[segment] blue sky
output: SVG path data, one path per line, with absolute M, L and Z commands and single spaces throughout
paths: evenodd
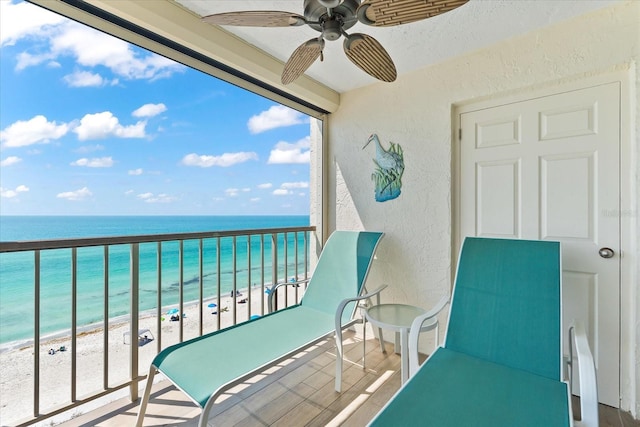
M 0 215 L 206 215 L 309 214 L 309 117 L 296 111 L 29 4 L 15 1 L 0 0 Z

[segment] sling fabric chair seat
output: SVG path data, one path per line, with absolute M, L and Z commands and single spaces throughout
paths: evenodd
M 433 354 L 416 375 L 409 380 L 403 390 L 383 412 L 375 419 L 374 426 L 493 426 L 542 427 L 569 426 L 567 388 L 565 383 L 487 361 L 441 347 Z
M 371 426 L 420 425 L 428 426 L 561 427 L 573 425 L 569 386 L 563 379 L 563 360 L 561 328 L 561 258 L 559 242 L 477 238 L 466 238 L 461 250 L 444 345 L 435 351 L 371 422 Z M 419 316 L 412 325 L 410 351 L 417 352 L 418 331 L 423 320 Z M 583 412 L 583 420 L 588 417 L 590 425 L 597 425 L 597 396 L 596 392 L 594 421 L 593 412 Z M 594 378 L 583 381 L 595 385 L 595 372 L 592 358 L 584 363 L 580 360 L 580 368 L 591 366 Z
M 353 324 L 352 316 L 355 311 L 355 302 L 376 295 L 380 290 L 362 296 L 364 285 L 376 248 L 383 234 L 376 232 L 360 232 L 336 231 L 328 239 L 300 304 L 218 331 L 168 347 L 158 354 L 152 362 L 136 425 L 141 426 L 155 373 L 160 372 L 203 409 L 199 423 L 202 427 L 206 425 L 209 413 L 216 399 L 225 391 L 248 378 L 335 333 L 338 350 L 336 365 L 336 389 L 340 388 L 342 365 L 342 344 L 340 331 L 343 327 Z

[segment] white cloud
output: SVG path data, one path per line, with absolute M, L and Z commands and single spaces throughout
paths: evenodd
M 10 156 L 5 159 L 1 161 L 0 162 L 0 166 L 7 167 L 5 166 L 10 166 L 18 163 L 22 161 L 23 160 L 19 157 L 15 156 Z
M 42 36 L 48 34 L 52 26 L 59 24 L 66 20 L 60 15 L 52 13 L 40 7 L 35 6 L 25 2 L 15 4 L 10 1 L 0 1 L 0 29 L 0 46 L 12 45 L 21 38 Z
M 137 197 L 147 203 L 169 203 L 177 200 L 177 198 L 163 193 L 156 195 L 150 192 L 145 193 L 140 193 Z
M 20 193 L 29 191 L 28 187 L 24 185 L 19 185 L 15 190 L 9 189 L 7 189 L 0 187 L 0 197 L 7 198 L 12 198 L 16 197 Z
M 273 191 L 272 194 L 276 196 L 280 196 L 293 195 L 294 193 L 294 189 L 308 188 L 310 183 L 301 181 L 299 182 L 286 182 L 281 184 L 280 188 Z M 304 193 L 297 193 L 300 195 L 304 195 Z
M 115 136 L 121 138 L 141 138 L 145 137 L 145 132 L 146 122 L 142 121 L 138 122 L 134 125 L 126 126 L 121 125 L 118 118 L 109 111 L 99 113 L 93 114 L 87 114 L 80 120 L 80 124 L 73 130 L 78 136 L 79 140 L 84 140 L 105 138 L 111 136 Z
M 138 175 L 142 175 L 143 173 L 143 169 L 141 168 L 136 168 L 138 169 L 130 170 L 129 169 L 128 174 L 131 175 L 137 176 Z
M 225 153 L 219 156 L 204 155 L 200 155 L 193 153 L 184 156 L 181 162 L 184 165 L 188 166 L 211 167 L 213 166 L 228 167 L 233 165 L 251 160 L 258 160 L 258 155 L 254 152 L 239 152 L 235 153 Z
M 308 117 L 301 113 L 285 106 L 277 105 L 279 106 L 273 106 L 257 115 L 252 116 L 249 120 L 247 124 L 250 133 L 255 134 L 263 132 L 272 129 L 306 123 L 309 122 Z
M 83 158 L 79 159 L 71 163 L 72 166 L 78 166 L 98 168 L 105 167 L 111 167 L 114 163 L 112 157 L 103 157 L 101 158 L 91 158 L 93 159 Z
M 142 106 L 134 111 L 133 111 L 132 115 L 135 117 L 152 117 L 162 113 L 168 109 L 163 103 L 155 104 L 150 104 L 150 103 Z
M 310 138 L 308 136 L 294 143 L 289 143 L 282 141 L 277 143 L 275 147 L 271 150 L 270 155 L 268 160 L 268 164 L 301 164 L 310 163 Z
M 153 79 L 166 77 L 179 70 L 184 70 L 183 66 L 172 61 L 154 54 L 146 54 L 142 55 L 134 51 L 131 45 L 121 40 L 79 24 L 68 22 L 63 25 L 60 32 L 50 39 L 50 53 L 55 57 L 66 55 L 74 57 L 77 63 L 85 67 L 104 66 L 108 68 L 115 74 L 126 79 Z
M 257 187 L 260 189 L 267 189 L 272 188 L 272 183 L 262 183 L 264 184 L 259 184 Z
M 308 182 L 286 182 L 281 184 L 281 188 L 286 189 L 293 189 L 306 188 L 310 187 Z
M 41 63 L 52 60 L 53 57 L 54 56 L 48 53 L 42 54 L 30 54 L 25 52 L 21 52 L 16 57 L 16 71 L 20 71 L 28 67 L 38 65 Z M 51 64 L 51 62 L 48 63 Z
M 128 196 L 129 195 L 133 194 L 134 192 L 134 190 L 130 189 L 131 190 L 127 190 L 124 194 Z
M 256 198 L 252 198 L 251 197 L 250 202 L 255 203 L 260 201 L 261 199 L 257 197 Z
M 78 148 L 75 152 L 80 153 L 89 153 L 97 151 L 101 151 L 105 148 L 103 145 L 97 144 L 95 145 L 84 145 Z
M 91 191 L 86 187 L 79 189 L 80 190 L 59 193 L 56 197 L 72 201 L 79 201 L 87 198 L 93 195 Z
M 237 197 L 240 190 L 236 188 L 229 188 L 225 190 L 225 194 L 229 197 Z
M 75 71 L 74 73 L 64 76 L 63 80 L 71 87 L 99 87 L 107 84 L 109 82 L 104 79 L 101 75 L 87 71 Z
M 0 132 L 0 141 L 4 147 L 18 147 L 27 146 L 39 143 L 48 143 L 52 140 L 58 139 L 65 135 L 69 130 L 70 126 L 64 123 L 58 125 L 55 121 L 49 122 L 43 115 L 38 115 L 27 121 L 16 121 Z
M 2 46 L 13 44 L 24 38 L 29 38 L 34 41 L 35 52 L 23 53 L 18 57 L 17 70 L 45 62 L 59 63 L 58 58 L 64 56 L 71 56 L 78 65 L 85 67 L 105 66 L 114 74 L 125 79 L 151 79 L 166 78 L 176 72 L 183 72 L 187 67 L 153 53 L 144 52 L 123 41 L 40 8 L 23 3 L 14 4 L 5 0 L 0 1 L 0 26 L 0 41 Z

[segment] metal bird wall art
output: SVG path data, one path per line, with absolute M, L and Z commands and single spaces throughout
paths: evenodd
M 382 146 L 376 133 L 372 134 L 368 139 L 362 149 L 366 148 L 373 140 L 376 151 L 376 157 L 374 161 L 376 168 L 371 177 L 375 184 L 375 200 L 379 202 L 383 202 L 397 198 L 401 192 L 402 183 L 401 179 L 405 168 L 404 164 L 403 151 L 400 145 L 390 142 L 390 147 L 386 151 Z

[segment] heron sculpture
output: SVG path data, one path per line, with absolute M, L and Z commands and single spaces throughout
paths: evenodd
M 366 148 L 373 140 L 376 150 L 376 157 L 374 161 L 377 167 L 375 171 L 372 175 L 372 179 L 376 184 L 375 195 L 376 201 L 382 202 L 396 198 L 400 195 L 402 183 L 401 179 L 404 169 L 403 149 L 398 144 L 390 143 L 390 147 L 387 151 L 382 147 L 377 134 L 371 134 L 363 148 Z

